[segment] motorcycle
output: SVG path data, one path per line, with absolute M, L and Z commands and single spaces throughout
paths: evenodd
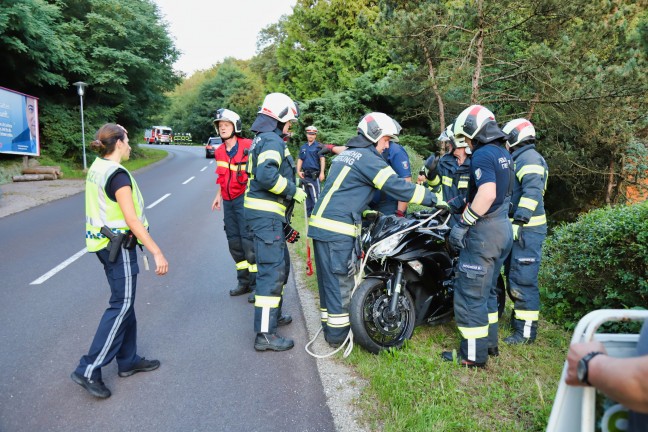
M 350 303 L 349 313 L 354 340 L 370 352 L 375 353 L 391 348 L 400 348 L 412 335 L 415 327 L 423 324 L 436 325 L 450 321 L 453 317 L 453 283 L 455 258 L 446 239 L 450 229 L 448 225 L 451 216 L 448 211 L 438 210 L 416 212 L 403 218 L 394 216 L 379 215 L 361 231 L 361 244 L 363 255 L 359 275 L 365 275 L 354 291 Z M 500 273 L 497 286 L 499 317 L 503 313 L 505 302 L 504 281 Z

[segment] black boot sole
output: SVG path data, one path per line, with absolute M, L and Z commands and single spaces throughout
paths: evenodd
M 254 348 L 257 351 L 265 351 L 269 350 L 278 352 L 285 351 L 292 349 L 294 346 L 294 344 L 290 346 L 284 347 L 279 347 L 271 345 L 263 344 L 259 344 L 255 343 Z

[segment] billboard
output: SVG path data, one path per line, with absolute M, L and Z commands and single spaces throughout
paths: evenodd
M 34 156 L 40 156 L 40 146 L 38 124 L 38 98 L 0 87 L 0 153 Z

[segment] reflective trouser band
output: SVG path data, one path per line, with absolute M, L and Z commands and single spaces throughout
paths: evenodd
M 534 216 L 530 218 L 529 222 L 523 225 L 525 227 L 530 227 L 546 225 L 547 222 L 545 213 L 544 215 Z M 509 219 L 512 221 L 513 223 L 513 219 Z
M 337 233 L 355 237 L 359 234 L 360 226 L 358 226 L 351 224 L 321 217 L 314 215 L 312 215 L 309 222 L 309 225 Z
M 255 295 L 255 307 L 261 307 L 278 308 L 280 303 L 281 297 L 279 296 L 265 296 Z
M 483 338 L 488 337 L 488 325 L 480 327 L 458 327 L 458 328 L 464 339 L 472 339 Z
M 321 321 L 323 322 L 327 322 L 328 318 L 328 314 L 327 309 L 321 309 L 320 307 Z
M 256 273 L 257 271 L 257 265 L 255 264 L 249 264 L 248 271 L 248 272 L 252 273 Z
M 530 198 L 523 197 L 519 199 L 518 207 L 526 208 L 532 211 L 536 211 L 535 210 L 538 204 L 537 200 L 530 199 Z
M 244 270 L 248 268 L 249 268 L 249 263 L 246 261 L 241 261 L 236 263 L 236 270 Z
M 445 186 L 450 187 L 452 187 L 453 180 L 451 177 L 443 176 L 442 178 L 442 182 Z
M 494 324 L 498 322 L 498 312 L 493 312 L 495 313 L 490 313 L 488 314 L 488 318 L 489 324 Z
M 350 326 L 350 321 L 348 312 L 347 314 L 328 314 L 328 320 L 327 324 L 329 327 L 340 328 Z
M 515 318 L 520 320 L 527 321 L 537 321 L 539 318 L 539 311 L 529 311 L 515 310 Z
M 274 201 L 266 200 L 262 199 L 252 198 L 246 195 L 244 199 L 244 207 L 250 209 L 263 211 L 275 213 L 284 217 L 285 217 L 286 208 L 285 206 Z

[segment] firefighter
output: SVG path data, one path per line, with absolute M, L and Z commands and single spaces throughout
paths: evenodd
M 306 193 L 295 185 L 296 170 L 294 161 L 283 138 L 290 133 L 291 122 L 296 121 L 299 114 L 297 106 L 288 96 L 282 93 L 270 93 L 265 98 L 256 119 L 251 128 L 256 134 L 251 147 L 249 164 L 250 182 L 244 201 L 246 222 L 253 234 L 257 270 L 254 324 L 256 335 L 254 348 L 259 351 L 271 350 L 276 351 L 290 350 L 294 345 L 294 341 L 277 335 L 277 327 L 292 322 L 292 317 L 281 313 L 283 286 L 287 277 L 286 240 L 284 229 L 287 223 L 286 212 L 295 202 L 302 203 L 306 197 Z
M 506 143 L 513 159 L 516 179 L 514 185 L 511 210 L 509 214 L 513 225 L 513 247 L 505 263 L 505 274 L 510 297 L 515 302 L 512 319 L 513 334 L 503 340 L 508 344 L 533 343 L 537 335 L 540 301 L 538 285 L 538 275 L 541 259 L 542 246 L 547 233 L 547 228 L 543 197 L 546 189 L 548 176 L 548 165 L 535 148 L 535 128 L 527 119 L 517 119 L 511 121 L 504 126 L 503 130 L 508 136 Z
M 348 308 L 360 252 L 359 236 L 361 223 L 361 215 L 373 197 L 376 189 L 386 192 L 398 200 L 430 206 L 435 205 L 435 196 L 423 186 L 413 184 L 400 179 L 380 154 L 390 145 L 390 140 L 396 140 L 401 126 L 384 113 L 371 113 L 363 117 L 358 126 L 358 135 L 347 142 L 345 150 L 333 159 L 325 186 L 309 220 L 308 236 L 313 239 L 318 281 L 323 331 L 327 342 L 335 348 L 345 341 L 350 327 Z
M 316 141 L 318 131 L 316 127 L 312 125 L 306 128 L 307 143 L 301 146 L 297 163 L 297 173 L 302 180 L 307 194 L 306 204 L 307 216 L 310 217 L 314 206 L 319 196 L 320 190 L 320 182 L 324 182 L 325 164 L 325 158 L 319 154 L 321 144 Z
M 247 228 L 244 216 L 244 195 L 247 184 L 248 176 L 245 168 L 248 158 L 247 153 L 252 143 L 251 139 L 241 138 L 242 126 L 240 116 L 236 113 L 228 109 L 220 108 L 216 113 L 213 123 L 223 142 L 215 151 L 217 181 L 218 187 L 212 206 L 212 211 L 223 208 L 224 214 L 224 225 L 230 253 L 235 262 L 238 283 L 237 287 L 229 291 L 230 296 L 238 296 L 255 290 L 256 268 L 252 238 Z
M 498 273 L 511 249 L 512 239 L 512 230 L 508 215 L 514 176 L 511 158 L 504 146 L 505 135 L 499 128 L 491 111 L 481 105 L 474 105 L 469 107 L 458 116 L 453 125 L 453 135 L 457 143 L 465 142 L 472 151 L 471 168 L 466 207 L 459 222 L 452 228 L 449 237 L 449 245 L 460 252 L 455 270 L 454 289 L 454 308 L 455 320 L 462 336 L 458 356 L 459 364 L 469 367 L 485 367 L 489 355 L 498 355 L 497 341 L 498 315 L 496 290 Z M 453 353 L 447 351 L 442 353 L 443 360 L 453 361 Z
M 427 182 L 436 194 L 438 202 L 445 201 L 453 214 L 449 222 L 450 228 L 461 220 L 461 212 L 465 204 L 470 173 L 470 149 L 465 141 L 455 142 L 452 133 L 452 124 L 437 138 L 443 145 L 449 147 L 449 152 L 440 157 L 432 154 L 426 161 L 424 167 L 424 174 L 418 177 L 419 183 Z

